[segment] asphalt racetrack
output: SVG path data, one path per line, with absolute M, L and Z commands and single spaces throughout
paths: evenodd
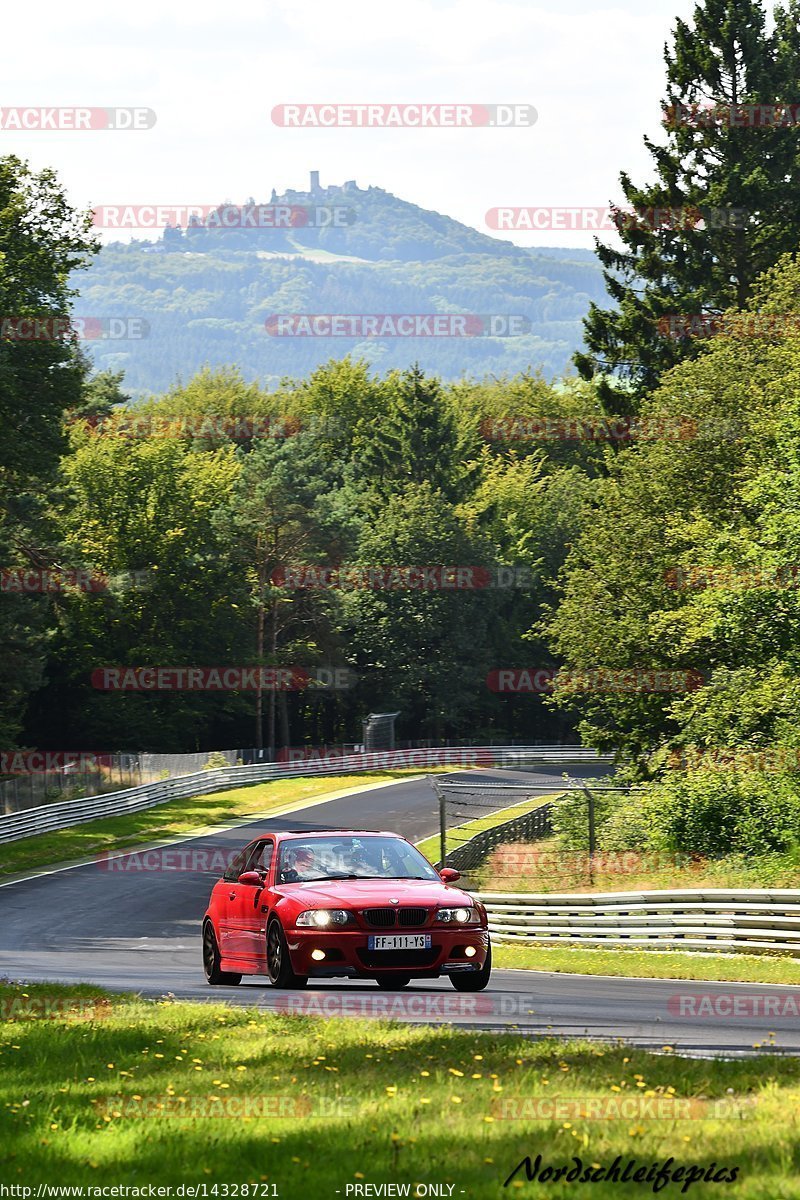
M 414 779 L 309 806 L 289 816 L 263 819 L 209 835 L 182 840 L 146 870 L 135 854 L 64 869 L 0 886 L 0 976 L 13 980 L 88 982 L 112 989 L 269 1008 L 337 1015 L 391 1016 L 400 1019 L 523 1031 L 534 1036 L 590 1036 L 659 1050 L 667 1045 L 679 1053 L 736 1055 L 767 1046 L 783 1053 L 800 1054 L 800 987 L 630 979 L 495 969 L 488 990 L 477 994 L 456 993 L 447 979 L 422 981 L 396 993 L 382 992 L 372 981 L 311 981 L 304 993 L 273 991 L 265 978 L 245 977 L 239 987 L 207 987 L 202 973 L 199 926 L 222 856 L 244 845 L 257 832 L 271 828 L 316 829 L 331 827 L 394 830 L 416 841 L 437 831 L 436 800 L 427 779 Z M 493 770 L 452 772 L 451 779 L 559 784 L 563 764 L 539 771 Z M 600 774 L 602 769 L 574 765 L 572 773 Z

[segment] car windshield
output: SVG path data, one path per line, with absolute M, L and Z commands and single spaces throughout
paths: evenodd
M 440 880 L 438 874 L 418 850 L 402 839 L 376 836 L 332 835 L 324 837 L 313 837 L 283 841 L 280 847 L 277 868 L 277 883 L 305 882 L 313 880 L 364 878 Z

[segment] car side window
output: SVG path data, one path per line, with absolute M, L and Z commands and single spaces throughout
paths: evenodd
M 233 858 L 223 875 L 223 880 L 231 882 L 235 882 L 238 878 L 246 869 L 245 863 L 253 847 L 246 847 Z
M 268 872 L 274 849 L 274 844 L 272 840 L 265 840 L 255 844 L 252 852 L 248 859 L 245 870 L 256 870 L 263 874 Z

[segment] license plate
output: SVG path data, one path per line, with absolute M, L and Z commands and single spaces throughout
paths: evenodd
M 427 934 L 417 934 L 413 935 L 370 935 L 368 939 L 368 949 L 373 950 L 420 950 L 429 949 L 431 945 L 431 936 Z

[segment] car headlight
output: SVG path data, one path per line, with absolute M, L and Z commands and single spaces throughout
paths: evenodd
M 295 926 L 302 927 L 329 928 L 333 926 L 343 926 L 353 921 L 353 914 L 346 910 L 311 909 L 300 913 L 296 919 Z
M 439 908 L 437 915 L 437 922 L 446 923 L 457 925 L 465 925 L 478 923 L 480 918 L 477 910 L 473 907 L 465 907 L 447 908 Z

